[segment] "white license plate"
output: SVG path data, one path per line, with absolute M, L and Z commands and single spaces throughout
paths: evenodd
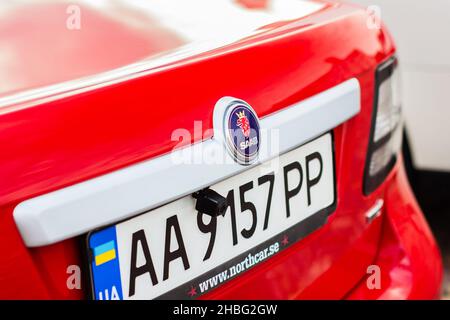
M 318 228 L 325 223 L 328 216 L 335 208 L 335 188 L 333 142 L 332 134 L 328 133 L 282 156 L 268 164 L 259 165 L 210 187 L 228 199 L 228 208 L 224 215 L 212 218 L 195 210 L 196 201 L 192 196 L 188 196 L 115 225 L 89 234 L 88 240 L 93 298 L 98 299 L 184 299 L 195 298 L 242 274 L 256 265 L 265 261 Z

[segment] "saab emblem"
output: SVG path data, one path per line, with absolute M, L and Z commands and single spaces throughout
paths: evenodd
M 230 97 L 224 97 L 217 102 L 214 114 L 214 127 L 217 133 L 216 137 L 223 139 L 228 151 L 235 161 L 240 164 L 247 165 L 252 163 L 257 158 L 260 147 L 260 131 L 259 120 L 255 112 L 249 104 L 242 100 Z

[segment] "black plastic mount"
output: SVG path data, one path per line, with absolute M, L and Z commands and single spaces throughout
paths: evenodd
M 196 204 L 196 210 L 212 217 L 216 217 L 220 215 L 224 215 L 228 205 L 227 199 L 212 189 L 207 188 L 194 193 L 192 194 L 193 198 L 197 199 Z

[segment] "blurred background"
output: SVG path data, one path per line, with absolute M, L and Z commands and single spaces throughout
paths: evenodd
M 403 153 L 411 185 L 440 245 L 446 270 L 443 297 L 450 300 L 450 40 L 450 0 L 351 0 L 350 2 L 365 6 L 369 12 L 382 20 L 391 32 L 396 42 L 401 71 L 403 110 L 405 118 L 405 129 Z

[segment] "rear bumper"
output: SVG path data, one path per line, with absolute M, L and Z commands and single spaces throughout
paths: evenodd
M 369 272 L 351 292 L 347 295 L 346 299 L 396 299 L 400 300 L 407 299 L 439 299 L 441 292 L 441 286 L 443 270 L 440 252 L 422 212 L 417 203 L 408 183 L 403 166 L 399 165 L 399 169 L 390 181 L 385 192 L 385 209 L 381 217 L 383 221 L 382 235 L 377 256 L 373 264 L 379 267 L 381 279 L 379 289 L 369 285 L 373 283 L 373 271 Z

